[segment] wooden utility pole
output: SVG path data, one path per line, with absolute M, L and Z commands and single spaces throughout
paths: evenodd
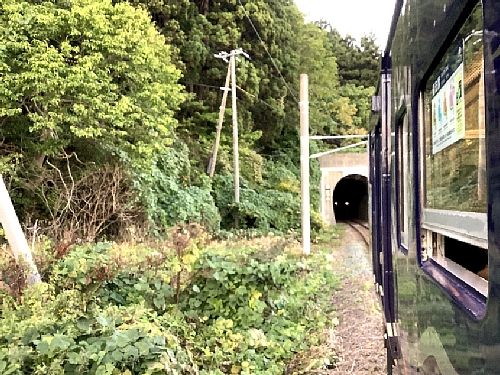
M 233 133 L 233 141 L 234 185 L 235 190 L 234 195 L 234 202 L 238 204 L 240 200 L 239 177 L 239 161 L 238 138 L 238 129 L 236 101 L 237 99 L 236 94 L 236 80 L 235 55 L 243 55 L 248 58 L 250 57 L 241 49 L 233 50 L 228 54 L 227 52 L 222 52 L 214 56 L 220 58 L 227 62 L 227 58 L 230 58 L 229 65 L 230 63 L 232 90 L 232 111 Z M 239 218 L 237 213 L 235 219 L 235 228 L 239 228 Z M 215 164 L 214 159 L 211 164 Z
M 236 204 L 240 202 L 239 174 L 239 158 L 238 135 L 237 108 L 236 84 L 235 61 L 235 51 L 231 51 L 230 66 L 231 66 L 232 100 L 232 111 L 233 133 L 233 141 L 234 181 L 234 186 L 235 190 L 234 195 L 234 200 Z M 238 212 L 236 212 L 235 221 L 235 228 L 238 229 L 239 227 L 239 217 Z
M 226 78 L 225 86 L 223 90 L 223 96 L 221 105 L 219 113 L 219 118 L 218 125 L 216 129 L 216 136 L 215 143 L 213 151 L 212 160 L 210 166 L 210 170 L 209 175 L 211 179 L 214 175 L 215 169 L 218 150 L 220 141 L 220 137 L 225 110 L 228 93 L 229 89 L 229 85 L 231 76 L 231 69 L 232 63 L 230 62 L 228 66 L 228 70 Z
M 236 103 L 237 99 L 236 92 L 236 80 L 235 57 L 235 51 L 231 51 L 231 55 L 230 62 L 231 70 L 232 110 L 233 134 L 233 145 L 234 177 L 234 184 L 235 188 L 234 197 L 235 203 L 239 203 L 240 199 L 239 182 L 239 159 L 238 136 L 237 104 Z
M 2 177 L 0 175 L 0 222 L 5 232 L 6 236 L 15 258 L 18 263 L 24 261 L 28 266 L 30 270 L 28 277 L 28 284 L 31 285 L 42 282 L 41 281 L 37 268 L 32 258 L 32 255 L 18 219 Z
M 302 219 L 302 244 L 303 252 L 306 256 L 310 254 L 310 214 L 309 169 L 309 112 L 308 89 L 308 74 L 301 74 L 300 77 L 300 154 L 301 176 L 301 197 Z

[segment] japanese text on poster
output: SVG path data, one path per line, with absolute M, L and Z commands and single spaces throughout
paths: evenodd
M 464 75 L 463 62 L 461 62 L 458 67 L 453 71 L 449 64 L 443 69 L 433 85 L 432 112 L 432 152 L 434 154 L 440 151 L 464 137 L 465 133 L 464 98 L 464 86 L 463 79 Z

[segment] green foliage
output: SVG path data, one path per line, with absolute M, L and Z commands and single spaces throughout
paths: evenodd
M 109 252 L 110 243 L 98 243 L 94 245 L 79 246 L 71 252 L 70 256 L 62 258 L 55 266 L 52 271 L 51 283 L 55 288 L 55 292 L 58 293 L 67 290 L 75 289 L 87 295 L 93 294 L 106 281 L 113 278 L 117 272 L 118 266 Z
M 13 309 L 4 304 L 0 329 L 2 336 L 0 340 L 0 368 L 11 369 L 13 374 L 158 374 L 177 374 L 183 367 L 188 368 L 189 355 L 185 349 L 181 348 L 175 337 L 155 321 L 154 313 L 137 305 L 124 308 L 112 306 L 102 309 L 95 309 L 84 314 L 81 309 L 80 295 L 76 292 L 69 294 L 60 294 L 42 305 L 38 302 L 40 298 L 52 297 L 44 283 L 38 290 L 32 290 L 26 298 L 24 307 Z M 184 360 L 182 365 L 170 360 L 177 359 Z
M 0 51 L 0 73 L 2 77 L 2 89 L 0 93 L 0 117 L 7 116 L 3 131 L 7 138 L 20 131 L 33 139 L 33 150 L 51 156 L 79 139 L 91 139 L 112 151 L 129 153 L 138 165 L 142 165 L 141 158 L 151 158 L 170 142 L 174 125 L 173 112 L 184 99 L 180 85 L 175 84 L 181 73 L 172 65 L 169 48 L 151 23 L 148 14 L 125 4 L 112 5 L 110 1 L 77 0 L 70 3 L 62 2 L 29 3 L 7 0 L 2 3 L 0 14 L 0 37 L 4 42 Z
M 22 153 L 17 153 L 9 152 L 8 154 L 4 156 L 0 155 L 0 174 L 5 174 L 3 175 L 11 174 L 15 172 L 15 169 L 19 162 L 22 157 Z
M 152 0 L 130 0 L 130 2 L 147 8 L 168 42 L 175 46 L 183 63 L 184 82 L 187 90 L 191 93 L 190 100 L 183 104 L 178 116 L 180 123 L 178 133 L 191 150 L 192 165 L 197 171 L 192 175 L 204 173 L 214 138 L 222 92 L 209 86 L 222 87 L 227 71 L 227 64 L 213 57 L 214 53 L 241 47 L 251 56 L 251 60 L 238 62 L 237 84 L 247 92 L 239 91 L 238 112 L 241 142 L 242 156 L 249 155 L 260 148 L 279 147 L 281 136 L 298 123 L 298 112 L 292 95 L 298 96 L 298 60 L 296 56 L 296 35 L 304 20 L 294 4 L 284 0 L 262 1 L 242 1 L 242 5 L 234 1 L 213 2 L 176 0 L 167 2 Z M 221 140 L 220 174 L 230 172 L 230 163 L 224 163 L 227 153 L 231 148 L 231 135 L 230 118 L 231 110 L 227 108 Z M 255 32 L 246 18 L 245 11 L 256 25 L 270 54 L 294 92 L 288 91 L 261 43 L 255 43 Z M 242 162 L 242 175 L 250 181 L 254 173 L 247 173 Z M 259 134 L 256 140 L 247 137 L 253 134 Z
M 303 258 L 293 249 L 294 243 L 277 237 L 239 244 L 227 244 L 204 248 L 200 240 L 182 243 L 174 236 L 175 252 L 171 246 L 139 247 L 132 248 L 101 243 L 91 246 L 79 246 L 57 261 L 49 272 L 51 281 L 24 290 L 21 301 L 17 302 L 9 295 L 8 285 L 0 284 L 0 369 L 3 374 L 164 374 L 282 374 L 288 360 L 293 354 L 306 349 L 317 331 L 329 323 L 328 314 L 333 310 L 328 297 L 338 285 L 338 279 L 329 271 L 332 258 L 320 251 L 309 258 Z M 182 272 L 179 304 L 175 304 L 172 282 Z M 178 252 L 183 247 L 183 256 Z
M 366 134 L 371 106 L 371 97 L 378 80 L 378 61 L 380 54 L 372 35 L 363 37 L 359 47 L 350 36 L 342 38 L 339 33 L 328 24 L 319 22 L 304 25 L 299 34 L 299 46 L 298 53 L 303 71 L 307 71 L 309 75 L 310 105 L 310 130 L 312 134 L 325 135 L 339 135 Z M 321 150 L 330 149 L 334 147 L 345 146 L 360 141 L 353 139 L 329 141 L 318 143 Z
M 349 83 L 356 86 L 369 87 L 376 87 L 378 80 L 379 61 L 381 54 L 379 47 L 376 43 L 376 37 L 372 34 L 364 35 L 359 44 L 349 35 L 342 37 L 338 31 L 328 25 L 323 28 L 328 29 L 328 35 L 332 45 L 334 53 L 338 59 L 340 83 L 342 86 Z
M 96 233 L 87 236 L 84 229 L 91 226 L 98 232 L 118 218 L 143 216 L 143 208 L 133 207 L 135 211 L 124 214 L 134 203 L 134 198 L 130 192 L 128 173 L 133 170 L 147 175 L 158 156 L 165 155 L 174 136 L 175 112 L 186 97 L 182 86 L 177 83 L 182 73 L 174 65 L 173 52 L 151 22 L 148 13 L 124 3 L 114 5 L 109 1 L 88 0 L 45 2 L 7 0 L 0 4 L 0 74 L 2 81 L 0 92 L 0 171 L 9 174 L 12 199 L 23 216 L 43 223 L 54 239 L 59 240 L 66 234 L 92 240 Z M 101 193 L 109 193 L 105 201 L 95 202 L 94 187 L 100 187 L 100 181 L 93 185 L 84 182 L 94 173 L 121 163 L 120 189 L 114 193 L 101 188 Z M 101 218 L 85 216 L 83 208 L 100 207 L 109 202 L 115 212 L 106 221 Z M 125 200 L 109 200 L 117 195 Z M 116 183 L 117 178 L 106 182 Z M 199 194 L 196 190 L 189 195 Z
M 186 268 L 193 260 L 193 249 L 185 252 L 186 256 L 180 260 L 173 253 L 144 247 L 127 251 L 120 249 L 112 249 L 110 244 L 100 243 L 78 247 L 55 263 L 50 272 L 50 282 L 24 291 L 22 306 L 17 304 L 7 295 L 8 289 L 0 288 L 0 302 L 3 308 L 0 317 L 0 353 L 4 354 L 4 348 L 8 348 L 9 357 L 0 356 L 0 367 L 13 370 L 14 374 L 30 373 L 39 374 L 164 374 L 195 373 L 189 349 L 181 347 L 180 341 L 171 328 L 184 323 L 181 315 L 159 316 L 157 311 L 165 312 L 165 301 L 158 303 L 163 290 L 172 289 L 167 281 L 177 272 L 180 261 Z
M 201 330 L 206 343 L 202 364 L 203 368 L 221 363 L 230 363 L 223 373 L 229 373 L 233 369 L 236 373 L 247 374 L 282 374 L 285 363 L 294 353 L 307 348 L 307 336 L 310 331 L 326 325 L 326 315 L 331 307 L 322 311 L 319 305 L 312 296 L 333 289 L 338 282 L 327 268 L 318 267 L 321 261 L 325 261 L 324 255 L 318 254 L 316 259 L 304 259 L 290 251 L 282 250 L 287 243 L 279 242 L 264 250 L 253 246 L 236 248 L 232 246 L 212 250 L 203 254 L 194 265 L 194 273 L 187 287 L 181 305 L 186 316 L 195 321 L 202 321 Z
M 121 237 L 123 229 L 132 225 L 123 218 L 148 220 L 152 234 L 163 233 L 165 228 L 180 222 L 199 222 L 209 230 L 230 229 L 237 211 L 243 228 L 285 232 L 299 228 L 299 113 L 297 106 L 300 73 L 308 73 L 310 80 L 310 126 L 312 134 L 364 134 L 370 106 L 371 87 L 375 84 L 379 54 L 372 36 L 364 37 L 359 47 L 349 37 L 343 38 L 327 24 L 306 23 L 294 3 L 286 0 L 199 1 L 177 0 L 87 0 L 42 2 L 6 0 L 0 6 L 0 74 L 3 82 L 0 91 L 0 172 L 8 173 L 13 200 L 26 221 L 39 220 L 57 241 L 76 228 L 89 219 L 73 213 L 80 205 L 74 200 L 86 201 L 92 184 L 82 186 L 81 181 L 115 164 L 120 168 L 120 200 L 106 220 L 91 218 L 94 230 L 70 235 L 89 239 Z M 227 74 L 227 64 L 213 56 L 218 51 L 229 51 L 240 46 L 252 57 L 238 62 L 237 84 L 240 169 L 242 185 L 240 205 L 233 205 L 231 183 L 226 177 L 233 172 L 232 149 L 231 108 L 226 107 L 216 167 L 217 180 L 209 181 L 205 176 L 208 159 L 212 152 L 222 95 L 221 87 Z M 319 228 L 319 167 L 317 161 L 311 161 L 311 198 L 314 228 Z M 312 143 L 311 152 L 346 145 L 357 140 Z M 253 25 L 264 43 L 257 43 Z
M 151 174 L 137 172 L 134 177 L 134 182 L 137 189 L 142 203 L 146 210 L 148 217 L 156 228 L 169 227 L 182 222 L 193 222 L 201 224 L 211 231 L 218 230 L 220 222 L 220 216 L 210 193 L 211 181 L 205 176 L 201 176 L 197 179 L 201 182 L 201 186 L 193 186 L 190 182 L 190 175 L 191 165 L 188 158 L 189 154 L 186 145 L 177 141 L 165 154 L 160 156 L 152 162 Z
M 273 186 L 267 186 L 251 189 L 243 182 L 240 188 L 240 200 L 239 204 L 234 203 L 234 185 L 232 176 L 218 176 L 214 182 L 214 190 L 215 202 L 221 213 L 222 219 L 222 227 L 226 229 L 234 227 L 234 218 L 238 212 L 240 228 L 253 228 L 266 231 L 273 230 L 283 233 L 301 228 L 301 207 L 299 182 L 293 174 L 289 172 L 282 181 L 277 178 L 268 180 Z M 319 230 L 322 226 L 322 222 L 318 215 L 312 214 L 311 218 L 312 230 Z M 284 167 L 281 165 L 269 173 L 279 172 Z

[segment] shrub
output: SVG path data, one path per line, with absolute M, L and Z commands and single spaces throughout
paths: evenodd
M 229 243 L 213 244 L 207 248 L 203 246 L 203 235 L 197 240 L 191 240 L 199 228 L 180 226 L 175 230 L 172 242 L 150 247 L 143 245 L 131 248 L 103 243 L 75 247 L 53 263 L 47 282 L 24 290 L 18 300 L 9 295 L 6 288 L 0 287 L 0 374 L 195 374 L 204 375 L 227 374 L 282 374 L 290 357 L 307 347 L 311 334 L 326 324 L 328 314 L 331 309 L 328 297 L 338 282 L 328 269 L 329 257 L 319 252 L 315 257 L 303 258 L 296 248 L 296 243 L 279 237 L 248 240 L 234 244 Z
M 135 186 L 139 193 L 140 200 L 146 211 L 153 227 L 157 229 L 173 226 L 178 223 L 188 223 L 192 222 L 201 224 L 210 231 L 218 230 L 220 223 L 220 216 L 214 201 L 210 193 L 211 187 L 211 181 L 206 177 L 200 177 L 201 186 L 192 186 L 189 179 L 191 166 L 188 157 L 188 151 L 186 145 L 181 142 L 176 142 L 172 148 L 168 150 L 167 154 L 160 156 L 157 161 L 153 162 L 151 176 L 140 173 L 135 175 Z
M 238 204 L 234 203 L 234 185 L 231 176 L 218 176 L 214 184 L 214 191 L 215 201 L 220 211 L 222 218 L 222 227 L 226 229 L 234 227 L 234 218 L 238 212 L 240 228 L 250 229 L 254 228 L 266 231 L 273 230 L 283 233 L 293 230 L 298 230 L 301 226 L 301 203 L 300 196 L 295 192 L 288 192 L 276 189 L 251 189 L 246 186 L 244 180 L 240 189 L 240 201 Z M 311 225 L 313 230 L 318 230 L 322 228 L 323 224 L 319 215 L 312 211 L 311 216 Z

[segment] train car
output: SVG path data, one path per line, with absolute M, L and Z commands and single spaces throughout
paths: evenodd
M 369 142 L 370 166 L 370 208 L 371 246 L 375 285 L 383 307 L 388 358 L 388 373 L 437 375 L 500 374 L 500 75 L 500 1 L 434 0 L 397 0 L 390 33 L 382 58 L 379 84 L 373 100 Z

